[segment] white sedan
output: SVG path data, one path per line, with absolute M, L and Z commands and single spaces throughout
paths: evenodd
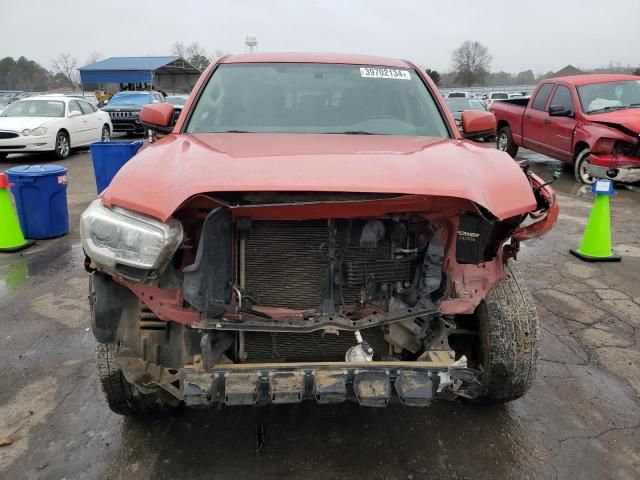
M 0 159 L 5 157 L 8 153 L 52 151 L 60 159 L 68 158 L 72 148 L 86 146 L 96 141 L 104 141 L 109 139 L 112 131 L 112 125 L 109 115 L 83 99 L 58 95 L 42 95 L 25 98 L 9 105 L 0 115 Z

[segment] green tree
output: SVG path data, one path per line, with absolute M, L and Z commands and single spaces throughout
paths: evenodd
M 438 87 L 439 87 L 441 82 L 441 76 L 439 72 L 438 71 L 428 68 L 424 70 Z
M 535 76 L 533 72 L 529 69 L 518 73 L 515 78 L 515 84 L 520 85 L 531 85 L 535 83 Z
M 11 57 L 7 57 L 0 60 L 0 89 L 9 90 L 44 91 L 48 89 L 48 79 L 49 75 L 46 69 L 45 69 L 37 63 L 24 57 L 20 57 L 17 61 Z

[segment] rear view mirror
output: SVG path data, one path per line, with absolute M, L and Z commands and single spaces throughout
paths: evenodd
M 478 140 L 495 135 L 496 125 L 496 121 L 495 117 L 492 113 L 474 110 L 467 110 L 462 112 L 461 116 L 462 132 L 462 136 L 467 139 Z
M 82 115 L 82 113 L 81 112 L 77 110 L 74 110 L 69 113 L 69 118 L 70 118 Z
M 140 122 L 146 127 L 151 130 L 162 133 L 170 133 L 173 129 L 173 121 L 174 109 L 173 105 L 166 103 L 160 103 L 156 104 L 150 104 L 142 107 L 140 115 Z
M 548 112 L 549 116 L 566 117 L 572 117 L 574 113 L 570 110 L 566 110 L 564 106 L 560 105 L 551 105 L 549 106 L 549 110 Z

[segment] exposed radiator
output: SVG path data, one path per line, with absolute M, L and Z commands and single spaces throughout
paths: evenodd
M 321 305 L 327 282 L 328 262 L 323 256 L 328 238 L 328 221 L 253 221 L 251 235 L 245 245 L 245 289 L 259 305 L 279 306 L 304 309 L 317 308 Z M 380 290 L 380 283 L 411 279 L 412 265 L 408 262 L 391 262 L 391 242 L 386 239 L 379 241 L 375 249 L 360 247 L 359 239 L 364 221 L 354 220 L 351 232 L 349 246 L 345 255 L 342 272 L 343 294 L 345 304 L 358 302 L 360 291 L 369 273 L 374 274 L 378 283 L 378 290 L 373 297 L 384 295 Z M 337 220 L 337 250 L 343 249 L 346 242 L 347 220 Z
M 343 361 L 345 354 L 349 348 L 357 344 L 355 336 L 352 332 L 342 331 L 340 335 L 330 334 L 324 334 L 320 332 L 306 333 L 279 333 L 257 332 L 245 332 L 245 348 L 248 362 L 262 362 L 269 361 L 292 362 L 317 361 Z M 374 348 L 374 358 L 388 354 L 388 344 L 384 339 L 384 332 L 379 326 L 361 331 L 362 336 Z

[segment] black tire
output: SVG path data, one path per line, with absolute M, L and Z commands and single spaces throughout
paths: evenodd
M 594 183 L 596 179 L 587 173 L 585 163 L 587 163 L 590 152 L 589 148 L 585 148 L 576 154 L 574 165 L 574 177 L 576 181 L 580 183 L 589 185 Z
M 160 416 L 170 414 L 177 406 L 177 402 L 171 402 L 169 394 L 160 389 L 152 393 L 143 393 L 126 380 L 121 370 L 115 364 L 119 348 L 118 344 L 113 344 L 96 342 L 95 354 L 98 378 L 107 402 L 111 410 L 118 414 L 128 416 Z
M 67 133 L 61 131 L 57 133 L 55 144 L 55 153 L 57 158 L 61 160 L 68 158 L 71 152 L 71 149 L 69 137 Z
M 476 310 L 476 318 L 478 322 L 478 339 L 476 365 L 482 369 L 482 380 L 479 395 L 476 400 L 483 403 L 502 403 L 514 400 L 522 396 L 529 388 L 536 375 L 539 350 L 539 320 L 533 299 L 518 269 L 509 261 L 505 267 L 506 276 L 493 287 Z
M 0 160 L 5 159 L 7 157 L 8 153 L 2 152 L 0 152 Z
M 518 147 L 515 143 L 513 139 L 511 129 L 507 126 L 503 126 L 498 132 L 496 139 L 496 146 L 499 150 L 504 151 L 510 155 L 514 160 L 518 151 Z
M 111 136 L 111 132 L 109 127 L 106 123 L 105 125 L 103 125 L 101 133 L 101 140 L 99 141 L 110 141 Z

